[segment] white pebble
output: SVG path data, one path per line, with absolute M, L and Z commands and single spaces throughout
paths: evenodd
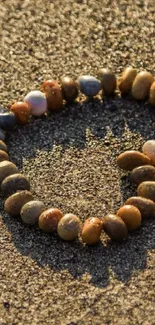
M 47 111 L 47 103 L 46 96 L 40 91 L 31 91 L 25 96 L 24 101 L 27 102 L 27 103 L 31 110 L 31 114 L 35 116 L 39 116 L 43 114 Z

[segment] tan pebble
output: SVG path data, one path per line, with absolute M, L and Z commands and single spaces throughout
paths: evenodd
M 132 231 L 140 227 L 141 223 L 141 214 L 137 207 L 136 207 L 132 205 L 124 205 L 117 211 L 117 215 L 123 220 L 126 225 L 128 230 L 131 231 Z
M 104 94 L 108 96 L 113 95 L 116 89 L 117 84 L 116 77 L 114 73 L 108 69 L 104 68 L 103 68 L 99 70 L 97 75 L 101 82 L 102 87 Z
M 7 147 L 5 143 L 1 140 L 0 141 L 0 150 L 2 150 L 6 152 L 7 152 Z
M 134 150 L 130 150 L 122 153 L 118 156 L 117 161 L 119 167 L 124 170 L 130 171 L 139 166 L 143 165 L 147 165 L 151 164 L 151 159 L 142 153 L 138 151 Z
M 116 215 L 112 214 L 109 214 L 103 218 L 103 229 L 108 236 L 113 240 L 117 241 L 121 241 L 127 238 L 128 232 L 127 228 L 124 222 L 121 218 Z
M 24 205 L 23 206 L 20 212 L 20 215 L 24 223 L 32 225 L 37 223 L 38 221 L 38 219 L 41 214 L 45 209 L 45 208 L 44 204 L 40 201 L 37 201 L 33 200 L 35 201 L 30 201 L 28 202 Z
M 137 74 L 137 73 L 136 69 L 132 68 L 133 67 L 130 67 L 126 68 L 123 72 L 121 77 L 118 82 L 118 86 L 122 95 L 125 95 L 126 94 L 131 90 L 133 82 Z
M 28 202 L 32 200 L 33 200 L 33 198 L 32 194 L 28 191 L 20 191 L 8 197 L 6 201 L 5 200 L 4 208 L 7 213 L 11 216 L 15 217 L 20 216 L 20 212 L 23 206 Z
M 4 161 L 9 160 L 9 157 L 6 151 L 0 150 L 0 162 L 6 160 Z
M 146 71 L 141 71 L 143 72 L 138 73 L 135 79 L 134 80 L 132 87 L 132 93 L 133 97 L 137 100 L 142 100 L 146 99 L 149 95 L 150 89 L 151 86 L 154 81 L 152 74 Z
M 155 164 L 155 140 L 149 140 L 145 142 L 142 148 L 143 153 L 150 158 L 153 164 Z
M 81 230 L 81 222 L 79 218 L 73 214 L 69 213 L 65 215 L 60 219 L 60 220 L 58 224 L 57 230 L 58 234 L 63 240 L 67 240 L 70 241 L 74 240 L 78 237 Z
M 151 86 L 150 91 L 149 98 L 150 102 L 154 107 L 155 105 L 155 81 L 154 81 Z
M 4 179 L 8 176 L 13 174 L 18 173 L 18 167 L 17 169 L 16 165 L 9 161 L 4 161 L 0 162 L 0 185 Z
M 144 181 L 146 182 L 142 182 L 138 187 L 137 192 L 138 196 L 144 197 L 151 200 L 155 201 L 155 181 Z
M 150 165 L 143 165 L 145 166 L 140 166 L 133 169 L 131 173 L 131 180 L 138 185 L 143 182 L 146 181 L 155 181 L 155 167 Z
M 151 217 L 155 216 L 155 204 L 152 200 L 144 198 L 145 197 L 136 196 L 135 197 L 131 197 L 126 200 L 125 204 L 129 205 L 133 205 L 138 208 L 141 213 L 143 219 L 147 219 Z
M 63 216 L 62 212 L 59 209 L 55 208 L 50 208 L 46 210 L 42 212 L 42 213 L 39 217 L 39 226 L 43 231 L 51 233 L 56 231 L 57 229 L 58 223 Z
M 23 175 L 19 173 L 11 175 L 10 175 L 6 177 L 3 181 L 1 185 L 1 191 L 3 196 L 6 197 L 7 197 L 18 191 L 25 190 L 30 190 L 30 184 L 26 177 Z
M 102 222 L 99 218 L 95 217 L 90 217 L 92 218 L 88 218 L 85 222 L 82 231 L 82 238 L 83 242 L 87 244 L 88 245 L 92 245 L 97 243 L 98 242 L 99 242 L 102 229 Z

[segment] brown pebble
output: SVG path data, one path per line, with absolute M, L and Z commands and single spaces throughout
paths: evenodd
M 3 161 L 9 160 L 9 157 L 6 151 L 0 150 L 0 162 Z
M 130 171 L 139 166 L 143 165 L 147 165 L 151 164 L 151 159 L 142 153 L 138 151 L 134 150 L 130 150 L 122 153 L 118 156 L 117 161 L 119 167 L 124 170 Z
M 1 191 L 3 196 L 6 197 L 10 196 L 11 195 L 20 190 L 30 190 L 30 184 L 26 177 L 24 175 L 20 174 L 17 173 L 9 176 L 4 179 L 1 185 Z
M 59 236 L 64 240 L 71 241 L 77 239 L 81 230 L 81 222 L 79 218 L 73 214 L 69 213 L 65 215 L 60 219 L 60 220 L 58 224 L 57 231 Z
M 49 90 L 45 92 L 46 97 L 47 101 L 48 109 L 52 111 L 57 111 L 61 109 L 62 109 L 63 105 L 63 100 L 62 91 L 60 87 L 58 86 L 54 86 L 51 88 L 49 88 Z
M 137 73 L 136 69 L 132 68 L 133 67 L 129 67 L 127 68 L 123 71 L 122 75 L 118 81 L 118 87 L 122 95 L 126 95 L 131 90 L 133 82 L 137 74 Z
M 146 182 L 142 182 L 138 187 L 137 192 L 138 196 L 144 197 L 151 200 L 155 201 L 155 181 L 144 181 Z
M 45 209 L 45 208 L 44 204 L 40 201 L 37 201 L 33 200 L 35 201 L 30 201 L 25 204 L 22 208 L 20 212 L 20 215 L 24 223 L 32 225 L 36 224 L 38 221 L 39 217 L 41 214 Z
M 63 98 L 68 102 L 72 102 L 77 98 L 78 94 L 78 89 L 77 84 L 74 80 L 69 77 L 63 77 L 65 78 L 61 78 L 61 85 Z
M 5 143 L 1 140 L 0 141 L 0 150 L 2 150 L 6 152 L 7 152 L 7 147 Z
M 114 94 L 115 91 L 117 86 L 117 82 L 116 77 L 114 73 L 108 69 L 104 68 L 103 68 L 99 70 L 97 75 L 101 82 L 102 87 L 103 91 L 106 96 L 110 96 Z
M 149 98 L 151 105 L 155 106 L 155 81 L 154 81 L 151 86 L 150 89 Z
M 138 185 L 143 182 L 146 181 L 155 181 L 155 167 L 150 165 L 143 165 L 145 166 L 140 166 L 133 169 L 131 173 L 131 180 Z
M 109 214 L 103 218 L 103 229 L 108 236 L 113 240 L 117 241 L 121 241 L 127 238 L 128 232 L 127 228 L 124 222 L 121 218 L 116 215 L 112 214 Z
M 85 222 L 82 231 L 82 238 L 83 242 L 87 244 L 88 245 L 92 245 L 97 243 L 98 242 L 99 242 L 102 229 L 102 222 L 99 218 L 95 217 L 90 217 L 92 218 L 88 218 Z
M 126 225 L 127 229 L 130 231 L 132 231 L 140 227 L 141 223 L 141 213 L 138 209 L 138 208 L 132 205 L 124 205 L 117 211 L 117 215 L 123 220 Z
M 147 219 L 151 217 L 155 216 L 155 204 L 152 200 L 144 198 L 145 197 L 136 196 L 135 197 L 131 197 L 126 200 L 125 204 L 130 205 L 132 205 L 138 208 L 141 213 L 142 217 L 142 219 Z
M 59 86 L 56 80 L 51 80 L 53 79 L 49 80 L 45 80 L 42 85 L 42 89 L 44 93 L 46 93 L 50 92 L 52 88 L 56 86 L 56 87 L 60 87 Z
M 11 216 L 15 217 L 20 216 L 20 212 L 23 206 L 28 202 L 33 200 L 33 198 L 32 194 L 28 191 L 20 191 L 8 197 L 6 201 L 5 200 L 4 208 L 7 213 Z
M 150 89 L 151 86 L 154 81 L 152 74 L 146 71 L 141 71 L 143 72 L 138 73 L 135 79 L 134 80 L 132 87 L 132 93 L 133 97 L 137 100 L 142 100 L 146 99 L 149 95 Z
M 57 231 L 57 229 L 58 223 L 63 216 L 62 212 L 59 209 L 55 208 L 50 208 L 42 212 L 42 213 L 39 217 L 39 226 L 43 231 L 51 233 Z
M 17 169 L 16 165 L 9 161 L 4 161 L 0 162 L 0 185 L 4 179 L 8 176 L 13 174 L 18 173 L 18 167 Z

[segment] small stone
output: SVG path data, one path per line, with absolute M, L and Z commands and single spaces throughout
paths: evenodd
M 61 78 L 61 85 L 63 98 L 68 102 L 72 102 L 77 98 L 78 94 L 78 89 L 77 84 L 74 80 L 69 77 L 63 77 L 65 78 Z
M 144 181 L 146 182 L 142 182 L 138 187 L 137 192 L 138 196 L 144 197 L 153 201 L 155 201 L 155 181 Z
M 150 158 L 145 155 L 142 153 L 138 151 L 134 150 L 130 150 L 122 153 L 118 156 L 117 161 L 119 167 L 124 170 L 130 171 L 139 166 L 152 164 Z
M 5 178 L 2 183 L 1 186 L 1 191 L 3 196 L 6 197 L 7 197 L 13 194 L 18 191 L 25 190 L 30 190 L 30 184 L 26 177 L 24 175 L 16 173 L 16 174 L 11 175 Z
M 82 238 L 83 242 L 87 244 L 88 245 L 93 245 L 99 242 L 102 229 L 102 222 L 99 218 L 95 217 L 90 217 L 92 218 L 88 218 L 85 222 L 82 231 Z
M 138 208 L 141 213 L 143 219 L 147 219 L 155 216 L 155 204 L 152 200 L 141 197 L 135 196 L 136 197 L 131 197 L 126 200 L 125 205 L 132 205 Z
M 101 82 L 96 78 L 92 76 L 88 75 L 82 75 L 84 76 L 80 76 L 77 80 L 77 83 L 79 86 L 81 92 L 85 95 L 89 97 L 92 97 L 98 94 L 101 89 Z
M 117 216 L 118 216 L 123 220 L 126 225 L 127 229 L 130 231 L 136 230 L 141 224 L 141 214 L 137 207 L 136 207 L 132 205 L 124 205 L 124 206 L 120 208 L 117 212 Z
M 18 167 L 17 169 L 16 165 L 9 161 L 4 161 L 0 162 L 0 185 L 4 179 L 8 176 L 13 174 L 18 173 Z
M 77 239 L 81 230 L 81 222 L 79 218 L 73 214 L 69 213 L 65 215 L 60 219 L 60 220 L 58 224 L 57 231 L 59 236 L 64 240 L 71 241 Z
M 118 86 L 122 95 L 126 95 L 131 90 L 133 82 L 137 74 L 137 73 L 136 69 L 132 68 L 133 67 L 130 67 L 126 68 L 123 72 L 123 73 L 121 77 L 118 81 Z
M 10 112 L 11 113 L 0 113 L 0 128 L 4 130 L 9 130 L 13 128 L 17 123 L 17 120 L 14 114 Z M 1 140 L 3 140 L 2 138 Z
M 20 216 L 20 212 L 23 206 L 28 202 L 33 200 L 33 198 L 32 194 L 28 191 L 20 191 L 8 197 L 6 201 L 5 200 L 4 208 L 5 210 L 10 216 L 15 217 Z
M 46 96 L 41 91 L 35 90 L 37 91 L 31 91 L 25 96 L 24 100 L 28 105 L 30 109 L 31 114 L 35 116 L 40 116 L 44 114 L 47 110 L 47 103 Z
M 6 152 L 7 152 L 7 147 L 5 143 L 1 140 L 0 141 L 0 150 L 2 150 Z
M 55 86 L 53 87 L 47 91 L 45 93 L 47 101 L 48 107 L 49 110 L 53 111 L 57 111 L 63 108 L 63 98 L 61 88 L 59 86 Z
M 116 215 L 112 214 L 109 214 L 103 218 L 103 229 L 108 236 L 113 240 L 117 241 L 121 241 L 127 238 L 128 232 L 127 228 L 124 222 L 121 218 Z
M 29 201 L 23 206 L 21 210 L 20 215 L 24 223 L 28 224 L 33 225 L 37 223 L 40 215 L 41 215 L 45 208 L 43 202 L 39 201 Z
M 31 112 L 30 114 L 30 108 L 26 102 L 16 102 L 11 106 L 10 110 L 14 113 L 16 117 L 18 122 L 22 124 L 25 124 L 29 122 Z
M 150 102 L 154 107 L 155 105 L 155 81 L 154 81 L 151 86 L 150 91 L 149 98 Z
M 54 87 L 59 87 L 58 83 L 56 82 L 58 81 L 52 80 L 47 80 L 43 82 L 42 87 L 43 92 L 47 93 Z
M 142 148 L 143 153 L 151 159 L 153 165 L 154 164 L 155 166 L 155 140 L 149 140 L 145 142 Z
M 109 96 L 113 95 L 116 89 L 117 85 L 117 81 L 116 77 L 114 73 L 108 69 L 104 68 L 103 68 L 99 70 L 97 75 L 99 79 L 101 82 L 102 88 L 104 92 L 105 95 Z
M 153 82 L 154 82 L 154 78 L 153 78 L 152 74 L 146 71 L 141 71 L 143 72 L 138 73 L 134 80 L 132 87 L 132 93 L 133 97 L 137 100 L 144 100 L 149 96 L 150 88 Z
M 57 231 L 57 229 L 58 223 L 63 216 L 62 212 L 59 209 L 55 208 L 50 208 L 46 210 L 39 216 L 39 226 L 43 231 L 51 233 Z
M 150 165 L 143 165 L 145 166 L 140 166 L 133 169 L 131 173 L 131 180 L 138 185 L 143 182 L 146 181 L 155 181 L 155 167 Z
M 4 141 L 6 136 L 4 131 L 0 129 L 0 141 Z
M 7 151 L 0 150 L 0 162 L 6 160 L 4 161 L 9 160 L 9 157 L 7 153 L 5 152 Z

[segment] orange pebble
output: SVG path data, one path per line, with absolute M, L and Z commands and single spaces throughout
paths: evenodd
M 134 206 L 130 205 L 124 205 L 117 211 L 117 215 L 123 220 L 126 225 L 127 229 L 130 231 L 137 229 L 141 224 L 141 214 L 139 210 L 139 209 Z
M 50 208 L 46 210 L 39 216 L 39 226 L 43 231 L 51 233 L 56 231 L 58 223 L 63 216 L 62 212 L 59 209 L 55 208 Z
M 15 115 L 19 123 L 24 124 L 28 123 L 29 122 L 30 114 L 30 108 L 29 108 L 27 103 L 25 102 L 15 102 L 11 107 L 10 109 Z
M 55 111 L 60 110 L 63 106 L 63 98 L 61 88 L 59 86 L 55 86 L 53 87 L 52 87 L 50 91 L 45 92 L 46 97 L 47 101 L 48 107 L 49 110 L 53 110 Z
M 53 80 L 47 80 L 43 82 L 42 87 L 43 92 L 47 93 L 47 92 L 51 91 L 51 88 L 56 87 L 54 86 L 59 87 L 57 81 Z

